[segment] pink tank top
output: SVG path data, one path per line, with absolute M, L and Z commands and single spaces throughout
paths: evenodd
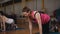
M 44 24 L 48 23 L 49 19 L 50 21 L 50 16 L 46 14 L 42 14 L 42 12 L 40 15 L 42 24 Z M 31 15 L 34 16 L 34 10 Z M 34 21 L 37 22 L 37 20 Z M 36 19 L 36 18 L 35 17 L 35 19 Z

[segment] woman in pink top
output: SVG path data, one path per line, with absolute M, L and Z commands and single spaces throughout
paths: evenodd
M 50 18 L 49 16 L 49 20 L 47 18 L 48 22 L 47 22 L 45 18 L 46 16 L 45 15 L 43 16 L 45 20 L 42 19 L 42 15 L 44 15 L 39 13 L 40 12 L 35 11 L 31 11 L 28 7 L 24 7 L 22 11 L 24 16 L 26 16 L 28 20 L 29 24 L 29 26 L 30 34 L 32 34 L 32 20 L 35 19 L 35 23 L 36 21 L 39 27 L 39 33 L 42 34 L 48 34 L 49 32 L 49 24 L 48 21 L 49 23 Z M 43 24 L 43 21 L 46 21 L 47 23 L 44 22 Z

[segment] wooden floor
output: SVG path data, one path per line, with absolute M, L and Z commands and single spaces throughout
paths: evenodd
M 18 30 L 16 31 L 5 32 L 0 32 L 0 34 L 29 34 L 29 31 L 27 30 Z M 34 34 L 34 33 L 33 32 L 33 34 Z
M 26 28 L 22 30 L 15 30 L 3 32 L 0 32 L 0 34 L 29 34 L 29 32 L 28 23 L 27 25 L 22 23 L 23 24 L 18 24 L 18 27 L 22 28 Z M 33 34 L 39 31 L 38 30 L 38 29 L 33 27 Z
M 12 31 L 0 32 L 0 34 L 29 34 L 29 32 L 28 23 L 23 24 L 22 22 L 22 24 L 18 23 L 18 25 L 17 23 L 18 27 L 22 28 L 26 28 L 23 30 L 14 30 Z M 36 34 L 34 33 L 39 32 L 38 27 L 33 27 L 33 34 Z

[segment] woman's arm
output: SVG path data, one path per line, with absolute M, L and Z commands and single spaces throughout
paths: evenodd
M 40 34 L 42 34 L 42 27 L 41 18 L 39 13 L 35 13 L 37 14 L 35 16 L 38 22 L 38 23 Z
M 5 23 L 5 19 L 6 18 L 2 17 L 2 22 L 4 26 L 4 30 L 2 31 L 6 31 Z
M 28 17 L 29 25 L 30 34 L 32 34 L 32 23 Z

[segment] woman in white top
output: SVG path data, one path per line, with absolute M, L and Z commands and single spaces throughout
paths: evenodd
M 5 23 L 13 25 L 11 26 L 13 27 L 17 25 L 14 23 L 14 19 L 8 18 L 1 12 L 0 13 L 0 19 L 2 22 L 4 26 L 5 24 Z M 5 30 L 5 26 L 4 27 L 4 32 Z M 13 28 L 13 29 L 14 29 L 15 28 Z

